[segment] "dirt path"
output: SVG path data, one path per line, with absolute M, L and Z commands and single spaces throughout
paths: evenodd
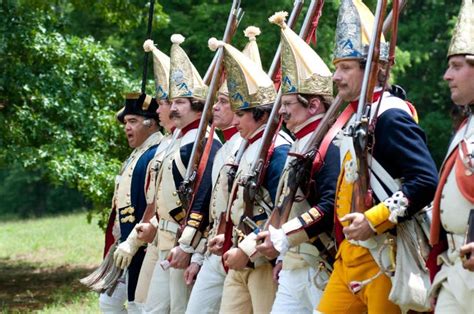
M 79 283 L 79 279 L 89 274 L 97 265 L 93 265 L 81 267 L 66 265 L 58 267 L 40 268 L 34 263 L 16 260 L 0 259 L 0 310 L 11 312 L 29 312 L 43 308 L 45 305 L 60 302 L 67 303 L 67 298 L 89 292 L 84 286 Z

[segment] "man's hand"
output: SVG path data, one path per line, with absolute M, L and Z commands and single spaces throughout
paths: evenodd
M 240 270 L 244 269 L 249 261 L 249 257 L 239 248 L 232 248 L 224 254 L 223 258 L 224 262 L 224 265 L 229 268 L 235 270 Z
M 200 270 L 200 268 L 201 266 L 196 263 L 191 263 L 186 269 L 184 273 L 185 284 L 190 285 L 194 282 L 197 275 Z
M 279 253 L 275 248 L 271 240 L 269 231 L 261 231 L 257 236 L 257 244 L 259 240 L 263 240 L 263 242 L 262 243 L 257 245 L 256 250 L 264 256 L 271 260 L 277 257 L 278 257 Z
M 347 227 L 342 228 L 345 235 L 346 239 L 351 240 L 363 241 L 368 239 L 374 235 L 374 232 L 370 226 L 369 223 L 364 214 L 360 213 L 350 213 L 341 218 L 340 221 L 343 222 L 349 221 L 352 223 Z
M 135 230 L 137 231 L 138 236 L 137 238 L 143 242 L 152 243 L 156 235 L 157 229 L 150 223 L 140 223 L 135 226 Z
M 470 243 L 466 244 L 461 247 L 460 252 L 461 259 L 463 260 L 463 267 L 468 270 L 470 271 L 474 271 L 474 241 Z
M 220 234 L 216 236 L 209 240 L 208 245 L 208 249 L 211 253 L 216 255 L 221 256 L 223 252 L 222 251 L 223 246 L 224 242 L 224 234 Z
M 127 268 L 130 264 L 134 255 L 137 251 L 144 243 L 137 238 L 137 234 L 135 230 L 132 231 L 124 242 L 120 243 L 115 251 L 113 256 L 116 267 L 123 269 Z
M 191 254 L 189 253 L 184 252 L 179 246 L 175 246 L 170 252 L 168 259 L 170 262 L 170 267 L 176 268 L 179 269 L 183 269 L 187 268 L 190 262 L 191 256 Z
M 277 284 L 278 284 L 279 276 L 279 274 L 282 269 L 282 261 L 280 261 L 276 263 L 276 264 L 273 268 L 272 275 L 273 273 L 273 281 Z

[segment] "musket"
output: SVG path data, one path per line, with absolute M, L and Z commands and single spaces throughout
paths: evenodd
M 145 52 L 144 57 L 143 73 L 142 78 L 141 93 L 144 94 L 146 93 L 146 85 L 148 66 L 148 60 L 149 52 Z M 147 32 L 146 39 L 151 39 L 152 24 L 153 20 L 154 10 L 154 5 L 155 1 L 151 0 L 150 3 L 148 19 Z
M 382 33 L 383 22 L 383 15 L 386 9 L 387 4 L 387 0 L 378 0 L 377 5 L 371 42 L 369 48 L 357 110 L 354 124 L 350 126 L 346 132 L 353 138 L 357 170 L 358 175 L 354 183 L 352 197 L 351 208 L 351 212 L 363 212 L 372 206 L 373 198 L 369 183 L 369 164 L 368 159 L 369 147 L 368 143 L 370 112 L 370 107 L 373 101 L 372 99 L 377 80 L 377 76 L 379 72 L 379 65 L 380 45 Z
M 216 94 L 223 71 L 223 47 L 219 47 L 216 53 L 217 57 L 213 72 L 202 115 L 190 158 L 184 178 L 178 190 L 183 209 L 189 214 L 190 207 L 191 209 L 194 192 L 198 190 L 201 173 L 198 170 L 203 153 L 206 140 L 205 137 L 209 122 L 212 116 L 212 107 L 214 103 Z M 238 19 L 238 14 L 240 6 L 240 0 L 234 0 L 232 4 L 225 31 L 223 41 L 227 43 L 231 41 Z M 209 136 L 207 145 L 212 145 L 212 136 Z M 213 131 L 213 127 L 211 127 L 211 134 Z
M 260 145 L 255 159 L 248 173 L 241 177 L 241 184 L 244 188 L 243 199 L 244 197 L 244 216 L 252 216 L 254 203 L 257 192 L 263 182 L 264 176 L 269 163 L 268 153 L 273 143 L 273 138 L 278 135 L 281 124 L 281 120 L 277 118 L 279 110 L 281 106 L 282 90 L 280 87 L 266 126 L 262 138 L 262 145 Z M 314 18 L 316 10 L 322 10 L 322 6 L 317 4 L 320 0 L 312 0 L 299 34 L 300 37 L 304 39 L 310 35 L 309 33 L 312 28 L 312 20 L 309 19 Z M 248 227 L 244 226 L 242 227 L 249 233 Z
M 266 229 L 271 223 L 271 225 L 277 228 L 289 220 L 288 219 L 299 187 L 304 191 L 308 191 L 312 172 L 314 166 L 313 162 L 315 158 L 320 158 L 318 162 L 323 163 L 322 156 L 318 156 L 320 147 L 330 128 L 333 126 L 344 103 L 338 94 L 337 95 L 318 126 L 312 134 L 310 138 L 300 154 L 292 154 L 295 158 L 288 164 L 288 182 L 286 186 L 285 195 L 281 202 L 276 207 L 267 223 Z M 402 4 L 398 9 L 394 0 L 394 7 L 392 11 L 388 16 L 383 25 L 383 33 L 386 33 L 392 25 L 392 37 L 390 43 L 390 56 L 394 55 L 395 45 L 393 34 L 396 34 L 397 30 L 392 24 L 397 23 L 399 11 L 403 8 Z M 393 11 L 397 18 L 392 23 Z
M 214 69 L 219 55 L 218 53 L 215 53 L 213 58 L 203 78 L 204 83 L 209 86 L 211 79 L 213 72 L 214 74 Z M 236 19 L 230 34 L 231 39 L 234 35 L 237 29 L 239 24 L 243 17 L 245 12 L 239 7 L 236 14 Z

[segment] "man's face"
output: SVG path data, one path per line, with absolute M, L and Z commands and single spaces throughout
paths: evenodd
M 174 122 L 177 128 L 181 129 L 185 127 L 194 121 L 201 117 L 201 112 L 196 112 L 191 109 L 191 100 L 188 98 L 176 98 L 172 100 L 170 111 L 170 117 Z
M 364 71 L 360 66 L 360 62 L 356 60 L 343 60 L 336 63 L 336 69 L 333 75 L 333 80 L 337 86 L 338 92 L 343 101 L 352 101 L 357 99 L 360 95 L 361 88 L 362 84 Z
M 159 124 L 168 131 L 171 131 L 174 125 L 174 121 L 170 119 L 170 111 L 171 105 L 169 101 L 165 100 L 159 100 L 159 105 L 156 112 L 158 114 L 159 118 Z
M 124 117 L 124 129 L 127 137 L 128 143 L 131 148 L 135 148 L 140 146 L 150 135 L 150 127 L 145 125 L 144 124 L 144 117 L 131 114 L 129 114 Z M 152 123 L 154 122 L 148 121 Z
M 474 103 L 474 66 L 467 63 L 464 55 L 456 55 L 449 58 L 448 64 L 448 68 L 445 73 L 443 78 L 447 81 L 451 92 L 451 98 L 454 103 L 461 106 L 470 104 Z
M 290 131 L 294 132 L 296 128 L 307 120 L 311 117 L 311 115 L 308 108 L 303 107 L 303 105 L 299 102 L 296 94 L 292 94 L 290 95 L 283 95 L 280 109 L 279 108 L 279 113 L 282 117 L 286 124 L 286 126 Z
M 214 111 L 213 114 L 213 122 L 216 127 L 222 130 L 232 126 L 232 122 L 234 117 L 234 113 L 231 109 L 228 96 L 222 95 L 224 94 L 219 94 L 216 102 L 213 107 Z
M 232 123 L 238 130 L 241 136 L 245 139 L 249 139 L 252 134 L 262 125 L 265 123 L 266 119 L 262 118 L 257 123 L 253 117 L 252 111 L 245 110 L 241 110 L 236 112 Z

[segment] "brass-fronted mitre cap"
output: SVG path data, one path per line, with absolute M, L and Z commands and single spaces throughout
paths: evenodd
M 449 48 L 448 53 L 448 57 L 455 55 L 474 55 L 474 5 L 472 0 L 464 0 L 462 4 L 456 25 Z M 474 63 L 474 57 L 470 57 L 472 60 Z
M 292 94 L 296 93 L 316 95 L 332 96 L 333 92 L 332 87 L 332 73 L 324 62 L 314 50 L 285 23 L 288 12 L 278 12 L 269 18 L 269 21 L 281 27 L 281 48 L 282 94 Z
M 242 52 L 245 55 L 255 62 L 259 69 L 263 69 L 260 56 L 258 45 L 256 39 L 256 37 L 260 35 L 261 31 L 259 27 L 253 26 L 248 26 L 244 31 L 244 35 L 248 38 L 248 42 L 245 46 Z M 221 85 L 219 89 L 218 93 L 228 96 L 229 94 L 227 86 L 227 79 Z
M 229 93 L 229 98 L 231 105 L 233 111 L 243 110 L 274 103 L 276 97 L 276 93 L 272 80 L 254 61 L 232 46 L 214 38 L 210 38 L 208 43 L 211 50 L 215 50 L 220 47 L 224 47 L 224 63 L 227 75 L 227 85 Z
M 165 54 L 158 49 L 154 44 L 152 40 L 149 39 L 144 42 L 143 47 L 146 52 L 152 52 L 153 56 L 153 64 L 155 85 L 156 97 L 157 100 L 167 100 L 169 95 L 169 84 L 170 62 L 170 58 Z
M 181 34 L 175 34 L 171 36 L 172 47 L 171 45 L 170 60 L 169 94 L 169 99 L 173 99 L 182 97 L 189 98 L 195 98 L 201 100 L 205 100 L 207 91 L 207 87 L 204 83 L 201 77 L 183 49 L 179 46 L 185 39 Z
M 367 58 L 369 45 L 372 39 L 372 35 L 375 17 L 368 7 L 360 0 L 342 0 L 338 16 L 336 30 L 336 44 L 333 63 L 334 64 L 343 59 L 363 59 Z M 380 60 L 388 61 L 388 43 L 386 43 L 383 34 L 381 38 L 380 55 Z

